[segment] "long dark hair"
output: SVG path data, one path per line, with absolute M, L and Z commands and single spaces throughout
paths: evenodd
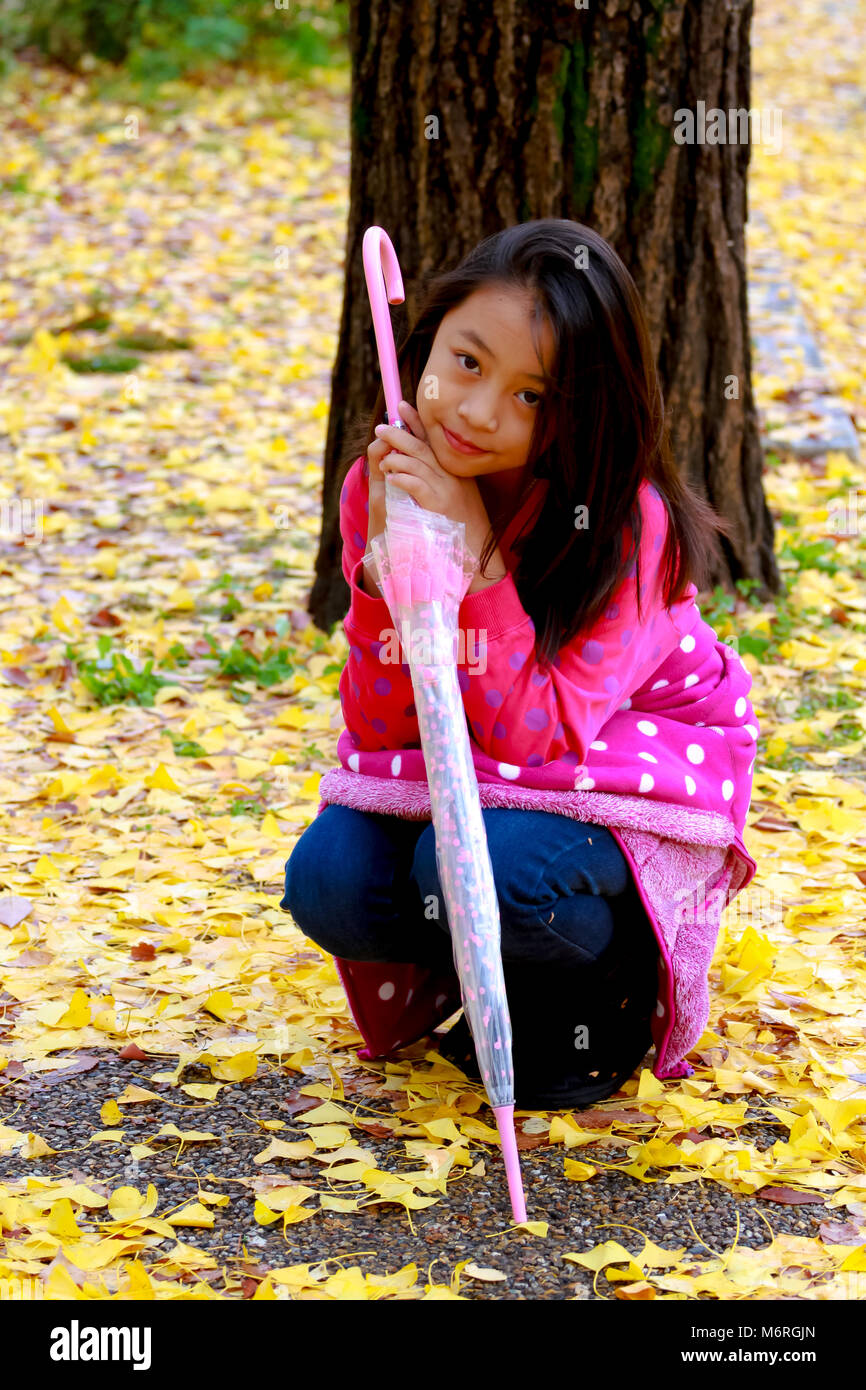
M 581 631 L 592 627 L 637 561 L 638 613 L 640 618 L 639 549 L 642 529 L 638 490 L 645 478 L 656 486 L 671 521 L 661 562 L 665 570 L 663 594 L 667 607 L 683 597 L 690 581 L 703 590 L 718 546 L 716 533 L 731 535 L 731 525 L 680 476 L 673 459 L 664 405 L 641 300 L 631 275 L 612 247 L 590 227 L 567 219 L 545 218 L 509 227 L 483 240 L 453 269 L 435 274 L 425 285 L 418 319 L 396 351 L 404 396 L 412 405 L 441 320 L 476 290 L 493 285 L 530 292 L 533 304 L 532 332 L 540 364 L 539 322 L 543 315 L 551 326 L 555 346 L 551 372 L 547 373 L 529 447 L 527 476 L 518 498 L 495 514 L 480 559 L 482 572 L 538 476 L 549 480 L 548 492 L 531 532 L 512 543 L 518 561 L 513 576 L 522 605 L 535 624 L 537 657 L 545 665 Z M 358 431 L 338 480 L 340 489 L 350 466 L 375 438 L 375 425 L 386 418 L 381 385 L 369 424 Z M 574 508 L 581 503 L 589 509 L 590 526 L 577 527 Z M 623 556 L 623 527 L 631 525 L 632 546 Z

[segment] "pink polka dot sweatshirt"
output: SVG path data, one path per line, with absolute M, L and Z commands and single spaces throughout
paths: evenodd
M 749 698 L 752 679 L 738 656 L 699 615 L 694 584 L 670 610 L 663 604 L 661 558 L 669 523 L 664 503 L 652 483 L 641 484 L 640 617 L 634 560 L 600 620 L 561 648 L 546 671 L 536 661 L 534 624 L 521 604 L 513 574 L 518 561 L 511 544 L 538 514 L 548 483 L 539 480 L 499 544 L 508 574 L 493 585 L 463 597 L 457 665 L 481 804 L 543 809 L 608 826 L 628 861 L 659 943 L 659 1000 L 653 1025 L 657 1076 L 688 1075 L 693 1069 L 680 1059 L 704 1029 L 709 1009 L 707 978 L 722 909 L 752 878 L 757 868 L 743 842 L 759 728 Z M 368 524 L 368 463 L 362 455 L 348 472 L 340 498 L 343 571 L 352 594 L 344 625 L 350 651 L 339 685 L 345 728 L 338 741 L 339 767 L 321 779 L 319 813 L 329 801 L 414 818 L 431 818 L 430 802 L 409 666 L 379 659 L 387 644 L 393 649 L 394 626 L 386 600 L 360 588 Z M 354 1018 L 367 1044 L 359 1055 L 378 1056 L 421 1035 L 460 1006 L 459 995 L 419 966 L 337 961 Z M 407 984 L 408 1002 L 395 985 L 395 977 Z M 629 526 L 625 527 L 624 555 L 632 545 Z

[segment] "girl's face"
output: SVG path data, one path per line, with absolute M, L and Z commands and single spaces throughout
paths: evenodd
M 530 295 L 504 286 L 490 286 L 476 291 L 442 318 L 418 386 L 415 404 L 436 457 L 446 471 L 462 477 L 482 477 L 514 471 L 513 478 L 496 480 L 508 486 L 521 480 L 517 471 L 525 468 L 536 415 L 545 388 L 533 344 Z M 551 371 L 555 340 L 546 318 L 539 324 L 545 371 Z M 479 447 L 479 452 L 462 452 L 448 433 Z

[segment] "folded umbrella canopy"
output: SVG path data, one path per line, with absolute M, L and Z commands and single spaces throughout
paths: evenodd
M 513 1119 L 514 1091 L 511 1026 L 502 967 L 499 909 L 457 670 L 456 654 L 460 604 L 478 564 L 465 544 L 465 525 L 424 508 L 386 477 L 386 524 L 384 534 L 371 539 L 366 565 L 388 604 L 410 671 L 430 795 L 438 875 L 443 892 L 462 1000 L 487 1094 L 497 1119 L 514 1220 L 527 1221 Z M 402 303 L 404 295 L 398 260 L 391 241 L 381 226 L 369 226 L 363 237 L 363 255 L 389 423 L 407 428 L 398 413 L 401 390 L 388 303 Z

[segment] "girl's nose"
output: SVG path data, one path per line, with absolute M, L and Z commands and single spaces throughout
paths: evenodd
M 466 428 L 467 434 L 477 439 L 478 435 L 494 435 L 496 426 L 495 419 L 476 408 L 474 412 L 470 412 L 462 408 L 458 408 L 458 416 Z

